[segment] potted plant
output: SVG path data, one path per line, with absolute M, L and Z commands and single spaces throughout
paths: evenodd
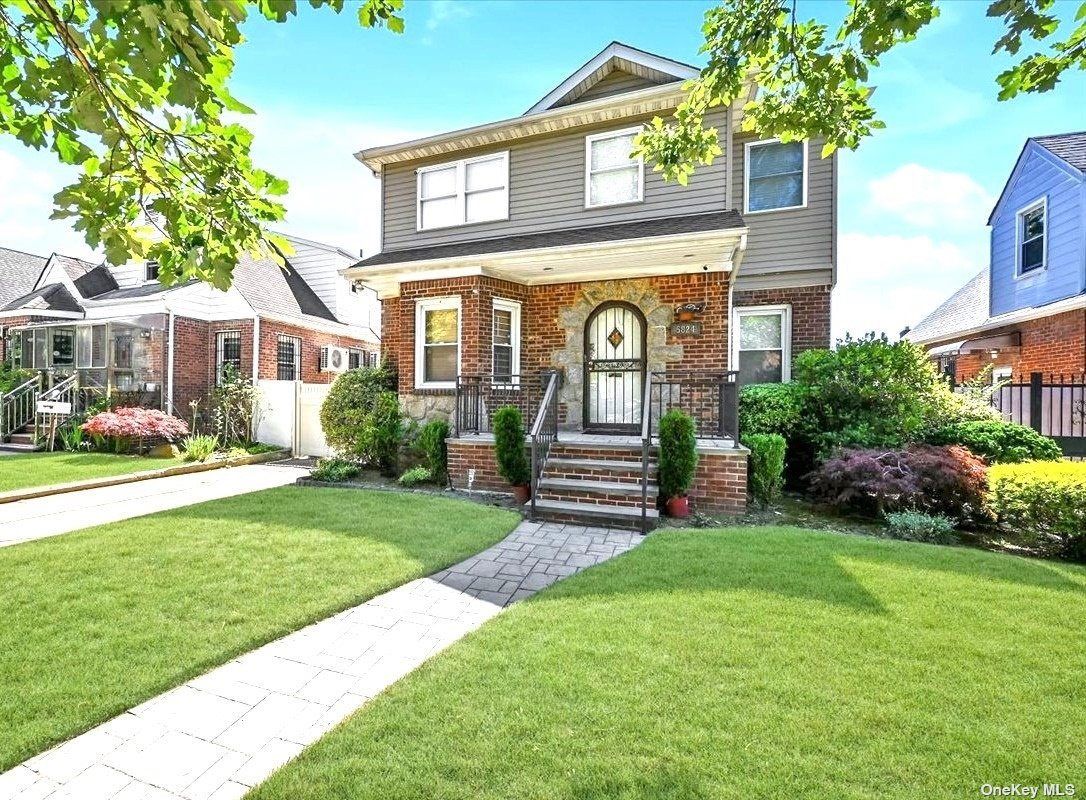
M 526 434 L 519 409 L 514 406 L 504 406 L 495 412 L 493 426 L 498 473 L 511 484 L 518 504 L 525 504 L 530 497 L 531 470 L 525 451 Z
M 659 424 L 659 447 L 658 478 L 660 494 L 666 500 L 666 510 L 669 516 L 683 518 L 689 515 L 688 493 L 692 485 L 698 458 L 694 422 L 690 416 L 674 408 L 662 417 Z

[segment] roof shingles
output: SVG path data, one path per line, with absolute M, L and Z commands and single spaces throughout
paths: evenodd
M 989 316 L 989 271 L 986 267 L 908 332 L 908 338 L 913 341 L 928 343 L 957 337 L 960 333 L 983 325 Z
M 1086 173 L 1086 132 L 1072 133 L 1033 137 L 1034 141 L 1075 168 Z

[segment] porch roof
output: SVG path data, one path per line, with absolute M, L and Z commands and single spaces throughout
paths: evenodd
M 526 284 L 592 280 L 600 277 L 619 278 L 678 271 L 729 270 L 737 253 L 745 249 L 746 224 L 737 210 L 658 218 L 651 220 L 576 228 L 382 252 L 360 261 L 343 274 L 386 294 L 400 282 L 443 276 L 437 273 L 465 267 L 481 273 Z
M 57 312 L 82 315 L 83 308 L 62 283 L 47 285 L 13 300 L 0 310 L 6 312 L 25 312 L 29 315 L 41 314 L 43 312 Z

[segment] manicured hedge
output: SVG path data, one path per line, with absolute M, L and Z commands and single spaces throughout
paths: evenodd
M 995 465 L 989 471 L 988 506 L 1009 535 L 1022 543 L 1039 548 L 1044 553 L 1086 561 L 1086 463 L 1062 461 Z
M 1029 461 L 1058 461 L 1062 459 L 1062 453 L 1058 445 L 1050 438 L 1043 436 L 1027 426 L 999 420 L 962 422 L 946 426 L 935 433 L 930 439 L 931 443 L 939 445 L 962 445 L 975 454 L 984 457 L 990 464 L 1005 463 L 1019 463 Z

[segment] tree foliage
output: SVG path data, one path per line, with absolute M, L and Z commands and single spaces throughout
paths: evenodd
M 716 129 L 705 128 L 705 116 L 711 109 L 747 99 L 741 129 L 790 141 L 809 138 L 824 138 L 823 156 L 840 147 L 855 149 L 864 138 L 883 125 L 871 103 L 872 90 L 871 72 L 886 52 L 912 39 L 939 14 L 939 0 L 847 0 L 847 13 L 835 32 L 819 21 L 798 19 L 795 0 L 728 0 L 706 13 L 703 31 L 708 62 L 699 77 L 688 83 L 689 94 L 668 123 L 656 117 L 638 140 L 637 151 L 653 161 L 666 178 L 685 184 L 698 164 L 710 164 L 721 152 Z M 1073 29 L 1062 36 L 1054 0 L 994 0 L 987 8 L 987 16 L 1003 18 L 1006 30 L 992 50 L 1018 56 L 1027 38 L 1048 46 L 1046 50 L 1024 57 L 997 77 L 1000 101 L 1025 93 L 1051 90 L 1067 69 L 1086 69 L 1086 1 L 1079 7 Z M 746 95 L 752 82 L 759 88 L 752 100 Z
M 82 166 L 77 181 L 56 193 L 54 219 L 71 219 L 91 247 L 104 249 L 108 261 L 116 265 L 134 259 L 158 260 L 160 280 L 167 284 L 195 278 L 226 288 L 241 252 L 264 253 L 265 225 L 283 219 L 284 209 L 277 199 L 287 191 L 287 182 L 255 166 L 250 155 L 252 133 L 233 119 L 253 111 L 230 94 L 228 83 L 234 68 L 233 48 L 243 42 L 242 25 L 252 12 L 280 24 L 298 12 L 296 0 L 0 0 L 0 132 L 12 134 L 29 147 L 52 150 L 62 163 Z M 402 0 L 309 0 L 310 7 L 356 11 L 361 26 L 403 31 Z

